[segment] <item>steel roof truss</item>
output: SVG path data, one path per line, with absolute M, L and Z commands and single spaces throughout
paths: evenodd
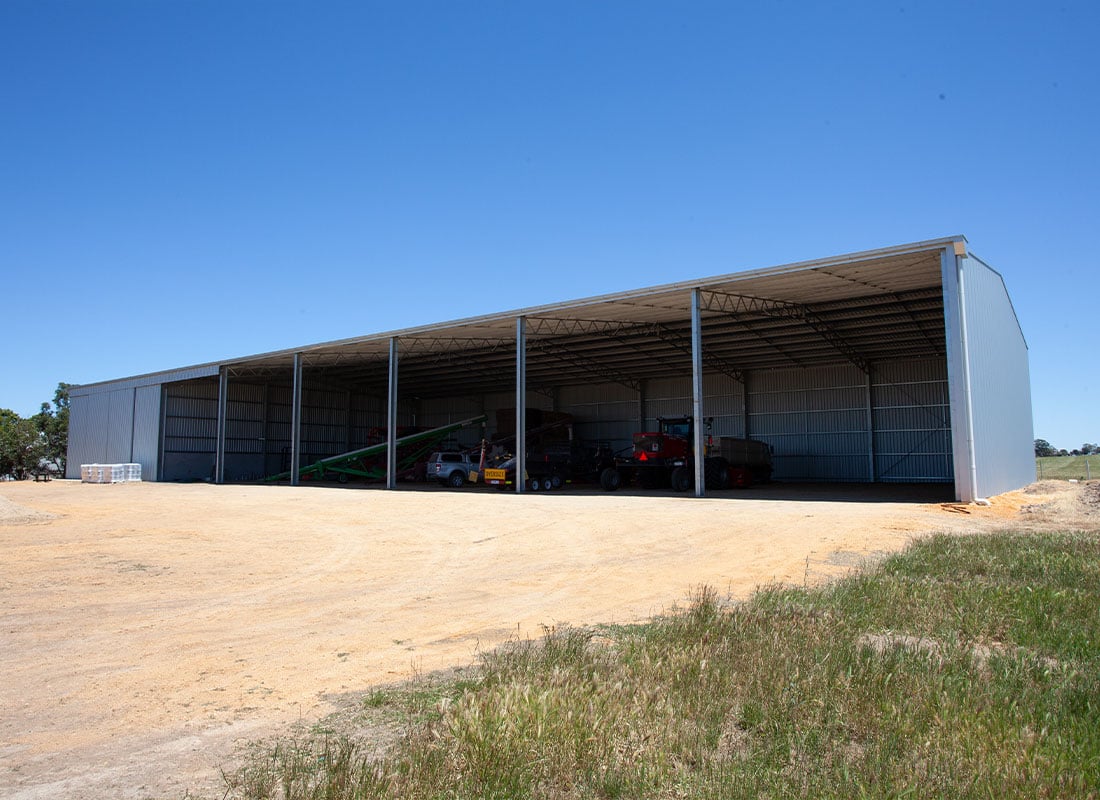
M 700 293 L 700 303 L 704 309 L 733 315 L 754 314 L 766 316 L 776 316 L 800 320 L 812 328 L 850 361 L 866 374 L 870 374 L 871 368 L 869 362 L 842 336 L 830 325 L 822 319 L 809 307 L 802 304 L 756 297 L 728 294 L 707 290 Z

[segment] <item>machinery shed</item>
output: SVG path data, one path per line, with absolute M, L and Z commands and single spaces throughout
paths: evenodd
M 454 434 L 467 445 L 494 434 L 504 413 L 514 415 L 517 455 L 525 452 L 524 434 L 545 411 L 572 415 L 576 436 L 628 447 L 634 432 L 652 429 L 660 416 L 693 416 L 698 445 L 704 434 L 756 439 L 771 445 L 777 481 L 953 483 L 957 500 L 970 501 L 1020 487 L 1034 479 L 1033 442 L 1027 346 L 1001 276 L 971 252 L 964 237 L 952 237 L 842 256 L 693 280 L 319 344 L 72 388 L 68 477 L 79 477 L 81 463 L 140 462 L 146 480 L 253 481 L 298 467 L 382 440 L 388 443 L 386 486 L 396 484 L 395 443 L 403 428 L 432 428 L 484 416 L 486 429 L 468 428 Z

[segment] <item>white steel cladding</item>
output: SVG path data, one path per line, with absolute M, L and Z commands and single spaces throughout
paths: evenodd
M 897 482 L 951 482 L 953 478 L 946 367 L 942 359 L 922 359 L 874 364 L 871 392 L 875 473 L 872 477 L 870 462 L 871 430 L 868 414 L 867 378 L 857 367 L 844 365 L 761 371 L 748 374 L 749 436 L 773 445 L 777 478 L 796 481 Z M 559 391 L 559 410 L 571 413 L 579 420 L 575 427 L 578 438 L 609 440 L 617 450 L 630 445 L 632 432 L 655 427 L 657 417 L 684 416 L 691 403 L 689 376 L 647 381 L 643 388 L 645 421 L 639 421 L 639 392 L 618 384 L 565 387 Z M 711 421 L 710 435 L 745 437 L 743 384 L 728 376 L 712 373 L 704 376 L 704 417 Z
M 976 481 L 976 497 L 987 497 L 1024 486 L 1035 479 L 1034 445 L 1028 353 L 1027 346 L 1001 275 L 977 258 L 971 255 L 960 260 L 963 306 L 966 325 L 966 351 L 970 384 Z
M 88 463 L 141 463 L 142 474 L 152 480 L 156 479 L 158 462 L 161 386 L 157 384 L 143 386 L 132 383 L 121 388 L 112 388 L 108 384 L 86 393 L 73 393 L 70 404 L 70 436 L 65 477 L 75 479 L 80 478 L 80 465 Z
M 97 392 L 89 394 L 73 394 L 70 399 L 70 426 L 67 455 L 66 478 L 78 480 L 81 476 L 80 465 L 90 463 L 102 463 L 106 462 L 110 408 L 110 392 Z
M 861 482 L 870 481 L 866 375 L 854 365 L 829 366 L 763 371 L 751 373 L 748 402 L 750 438 L 766 441 L 773 449 L 774 477 L 779 480 Z
M 134 391 L 132 451 L 130 461 L 141 464 L 143 480 L 158 480 L 159 471 L 160 428 L 162 401 L 162 388 L 160 384 L 151 386 L 135 387 Z
M 873 371 L 872 390 L 874 430 L 874 449 L 876 480 L 884 482 L 949 482 L 953 480 L 951 424 L 946 364 L 941 358 L 904 362 L 889 362 L 876 364 Z

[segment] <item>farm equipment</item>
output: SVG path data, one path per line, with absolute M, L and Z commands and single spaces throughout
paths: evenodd
M 387 444 L 384 442 L 319 460 L 310 465 L 301 467 L 298 472 L 301 478 L 321 480 L 331 476 L 343 484 L 353 477 L 368 480 L 385 479 Z M 461 429 L 485 423 L 487 417 L 479 416 L 424 431 L 409 434 L 396 439 L 398 473 L 411 473 L 416 463 L 425 460 L 447 436 Z M 290 470 L 265 478 L 266 483 L 290 479 Z
M 606 468 L 615 465 L 610 447 L 606 442 L 588 443 L 578 440 L 549 443 L 528 452 L 524 479 L 528 489 L 532 491 L 547 491 L 575 481 L 595 481 Z M 486 484 L 500 486 L 515 485 L 515 458 L 511 458 L 494 467 L 485 469 L 484 480 Z
M 659 431 L 634 433 L 632 455 L 615 459 L 615 463 L 602 470 L 599 481 L 605 490 L 612 491 L 636 481 L 643 488 L 671 487 L 674 491 L 686 491 L 694 485 L 693 417 L 672 418 L 659 418 Z M 747 487 L 755 481 L 767 482 L 771 475 L 771 451 L 768 444 L 754 440 L 720 436 L 719 445 L 716 449 L 709 434 L 703 457 L 704 477 L 706 488 Z

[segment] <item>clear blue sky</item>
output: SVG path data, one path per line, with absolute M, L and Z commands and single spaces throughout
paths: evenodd
M 273 2 L 269 0 L 4 0 L 0 5 L 0 406 L 31 415 L 61 381 L 83 383 L 530 305 L 957 234 L 1005 277 L 1030 347 L 1036 435 L 1068 449 L 1098 439 L 1100 144 L 1100 6 L 1094 2 L 570 2 Z

